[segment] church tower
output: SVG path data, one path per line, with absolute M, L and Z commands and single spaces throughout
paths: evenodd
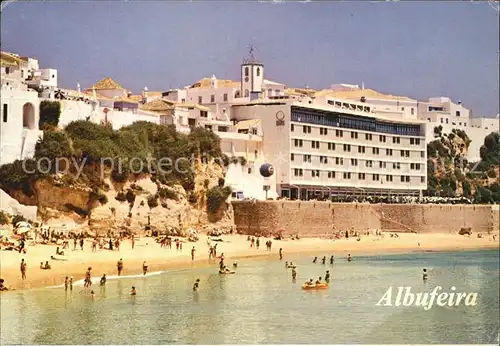
M 249 57 L 243 60 L 243 62 L 241 65 L 241 93 L 242 97 L 248 97 L 253 100 L 260 98 L 262 93 L 262 89 L 264 78 L 264 65 L 260 62 L 256 60 L 253 53 L 254 49 L 253 47 L 250 47 Z

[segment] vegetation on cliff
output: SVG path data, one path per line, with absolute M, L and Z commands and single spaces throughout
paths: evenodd
M 54 128 L 58 126 L 61 112 L 61 106 L 59 101 L 44 100 L 40 103 L 40 107 L 39 128 L 41 129 L 50 128 L 50 127 Z
M 485 137 L 480 153 L 481 161 L 477 163 L 470 163 L 465 158 L 471 141 L 463 130 L 454 129 L 449 135 L 442 132 L 442 126 L 434 128 L 434 133 L 437 139 L 427 144 L 428 161 L 427 168 L 428 184 L 427 195 L 431 196 L 452 197 L 465 197 L 471 199 L 476 203 L 487 203 L 500 202 L 500 186 L 497 179 L 499 167 L 500 143 L 499 133 L 493 132 Z
M 83 186 L 91 189 L 91 198 L 104 204 L 107 200 L 103 192 L 110 188 L 104 182 L 104 176 L 110 176 L 113 183 L 119 184 L 147 173 L 160 186 L 179 184 L 189 193 L 193 191 L 195 186 L 194 177 L 193 160 L 201 156 L 208 158 L 222 158 L 219 137 L 212 132 L 198 127 L 188 134 L 177 132 L 174 126 L 157 125 L 149 122 L 138 122 L 115 131 L 110 125 L 98 125 L 88 121 L 71 122 L 63 131 L 49 126 L 44 128 L 44 136 L 36 145 L 34 158 L 14 162 L 0 167 L 0 187 L 8 193 L 21 190 L 26 196 L 34 196 L 34 183 L 41 179 L 52 179 L 68 186 Z M 117 195 L 116 199 L 126 201 L 133 205 L 132 196 L 136 193 L 131 189 Z M 163 187 L 155 197 L 176 199 L 175 192 Z

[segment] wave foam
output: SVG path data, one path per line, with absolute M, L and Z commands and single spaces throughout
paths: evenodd
M 147 275 L 142 274 L 128 275 L 121 276 L 115 275 L 107 276 L 107 281 L 114 280 L 123 279 L 127 279 L 144 277 L 148 277 L 160 275 L 166 273 L 166 271 L 159 271 L 155 272 L 151 272 L 146 274 Z M 73 282 L 73 286 L 84 286 L 84 279 L 80 279 L 82 280 L 75 281 Z M 101 276 L 97 277 L 92 277 L 91 279 L 93 284 L 95 283 L 99 284 Z M 46 287 L 49 288 L 59 288 L 64 287 L 64 282 L 63 284 L 52 286 Z

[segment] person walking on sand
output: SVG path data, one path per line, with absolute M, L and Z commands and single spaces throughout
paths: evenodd
M 120 259 L 117 263 L 117 266 L 118 276 L 120 276 L 122 272 L 123 268 L 123 261 L 120 257 Z
M 282 260 L 283 259 L 283 255 L 282 248 L 280 248 L 279 251 L 279 259 Z
M 217 253 L 217 244 L 215 244 L 213 248 L 213 258 L 216 258 L 217 256 L 216 257 Z
M 179 240 L 177 239 L 175 240 L 176 246 L 176 250 L 179 251 Z
M 92 269 L 93 268 L 89 267 L 88 268 L 85 275 L 85 280 L 84 287 L 90 287 L 92 285 L 91 276 L 91 271 Z
M 180 251 L 182 251 L 183 244 L 182 241 L 180 241 L 179 246 Z
M 68 290 L 69 282 L 69 278 L 67 275 L 65 278 L 64 284 L 65 288 L 65 292 L 66 291 Z
M 117 251 L 120 251 L 120 240 L 118 239 L 116 239 L 115 246 Z
M 256 242 L 256 249 L 258 250 L 260 245 L 260 241 L 259 237 L 257 237 Z
M 97 250 L 97 240 L 94 238 L 92 242 L 92 252 L 96 252 Z
M 191 256 L 193 262 L 194 260 L 195 252 L 196 250 L 194 246 L 193 246 L 191 252 Z
M 146 261 L 144 261 L 142 266 L 143 270 L 143 275 L 146 275 L 148 271 L 148 264 L 147 266 Z
M 134 249 L 135 243 L 135 238 L 133 234 L 131 237 L 131 245 L 132 249 Z
M 80 245 L 81 251 L 83 251 L 84 243 L 84 239 L 82 235 L 82 238 L 80 240 Z
M 73 240 L 73 244 L 74 246 L 73 251 L 76 251 L 77 243 L 77 237 L 75 236 Z
M 193 285 L 193 291 L 198 291 L 199 287 L 199 285 L 200 279 L 198 278 Z
M 21 273 L 22 277 L 22 280 L 25 280 L 26 278 L 26 273 L 27 265 L 23 258 L 21 261 L 20 268 Z

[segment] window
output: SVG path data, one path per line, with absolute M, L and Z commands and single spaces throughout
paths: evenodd
M 334 179 L 335 177 L 335 172 L 333 171 L 329 172 L 328 173 L 328 178 L 330 179 Z
M 257 67 L 256 72 L 256 76 L 260 76 L 260 67 Z
M 294 146 L 297 147 L 303 147 L 303 140 L 301 139 L 294 139 Z
M 385 170 L 386 166 L 386 162 L 380 161 L 379 162 L 379 168 L 384 168 Z
M 373 174 L 372 179 L 374 181 L 379 181 L 379 174 Z
M 440 118 L 440 122 L 443 123 L 443 118 Z
M 351 159 L 351 166 L 357 166 L 358 164 L 358 160 L 356 159 Z
M 365 173 L 358 173 L 358 180 L 365 180 Z
M 313 170 L 312 169 L 311 174 L 313 178 L 318 177 L 319 177 L 319 170 Z
M 393 152 L 392 149 L 386 149 L 386 155 L 388 156 L 392 156 Z
M 421 158 L 424 158 L 424 154 L 425 155 L 423 151 L 419 154 L 421 154 Z
M 184 98 L 182 98 L 181 101 L 181 103 L 185 103 L 186 99 Z
M 10 73 L 10 67 L 5 67 L 5 73 L 8 74 Z
M 303 170 L 301 169 L 295 168 L 294 171 L 294 176 L 303 176 Z
M 250 90 L 246 89 L 244 95 L 245 97 L 249 97 L 249 91 Z
M 415 138 L 410 138 L 410 145 L 414 145 L 415 140 L 413 139 Z
M 335 149 L 335 143 L 328 143 L 328 150 L 334 151 Z
M 240 91 L 235 91 L 235 96 L 233 97 L 238 98 L 240 98 L 241 94 L 240 96 Z
M 294 124 L 291 124 L 291 132 L 294 132 Z
M 223 95 L 223 101 L 226 102 L 228 101 L 228 95 L 229 94 L 225 93 Z
M 378 155 L 379 153 L 379 148 L 372 147 L 374 148 L 372 148 L 372 152 L 374 155 Z
M 372 134 L 365 134 L 365 140 L 372 140 Z
M 379 141 L 382 142 L 384 142 L 385 144 L 386 140 L 386 136 L 380 135 L 379 137 Z
M 414 115 L 414 108 L 411 108 L 411 115 Z M 392 181 L 392 180 L 391 179 L 391 181 Z
M 444 119 L 446 120 L 446 124 L 450 123 L 449 122 L 449 119 L 448 118 Z
M 320 163 L 324 164 L 328 164 L 328 158 L 325 156 L 320 156 Z
M 319 141 L 312 141 L 311 143 L 311 147 L 314 149 L 319 149 L 320 143 L 319 145 Z
M 391 182 L 393 181 L 393 176 L 391 175 L 387 175 L 386 177 L 386 181 Z
M 425 183 L 425 177 L 422 176 L 421 179 L 421 183 Z
M 394 164 L 393 162 L 393 169 L 399 170 L 400 168 L 400 164 L 399 162 L 395 162 Z
M 343 131 L 341 130 L 336 130 L 336 137 L 343 137 Z
M 400 144 L 400 138 L 398 137 L 393 137 L 393 144 Z
M 211 97 L 211 103 L 215 103 L 215 95 L 212 94 Z
M 404 111 L 404 107 L 401 107 L 401 110 Z
M 292 160 L 290 161 L 294 161 L 294 153 L 291 153 L 290 159 Z
M 275 89 L 275 93 L 276 95 L 280 94 L 280 90 L 279 89 Z
M 208 116 L 208 112 L 206 111 L 200 111 L 200 117 L 202 117 L 207 118 Z
M 400 182 L 405 182 L 409 183 L 410 181 L 410 177 L 408 176 L 401 176 L 400 180 L 402 181 Z
M 218 129 L 219 132 L 228 132 L 228 127 L 226 126 L 219 126 Z
M 351 173 L 349 172 L 344 172 L 343 174 L 343 178 L 346 179 L 351 179 Z
M 198 104 L 202 104 L 203 102 L 202 96 L 199 96 L 198 99 Z
M 311 163 L 311 155 L 305 154 L 303 156 L 303 162 L 310 163 Z
M 420 145 L 420 140 L 421 139 L 417 138 L 415 140 L 415 145 Z
M 358 133 L 356 132 L 351 132 L 351 138 L 353 139 L 357 139 L 358 137 Z
M 2 110 L 3 117 L 3 121 L 4 123 L 7 122 L 8 118 L 8 104 L 3 104 L 3 112 Z
M 374 163 L 370 160 L 368 160 L 365 162 L 365 166 L 369 168 L 371 168 L 373 164 Z
M 358 146 L 358 153 L 365 153 L 365 147 L 363 146 Z
M 343 165 L 343 158 L 339 158 L 337 157 L 335 161 L 336 161 L 336 165 Z
M 460 115 L 460 111 L 456 111 L 456 116 L 459 117 Z
M 308 134 L 306 133 L 311 133 L 311 126 L 304 125 L 303 128 L 303 133 Z
M 343 147 L 344 152 L 350 152 L 351 150 L 351 146 L 348 144 L 344 144 Z
M 410 169 L 415 170 L 420 170 L 420 164 L 416 163 L 411 163 L 410 165 Z
M 328 133 L 327 128 L 320 128 L 320 135 L 327 135 Z
M 245 77 L 248 77 L 249 75 L 249 68 L 247 67 L 245 67 Z
M 409 150 L 401 150 L 400 155 L 401 153 L 401 157 L 409 157 Z

